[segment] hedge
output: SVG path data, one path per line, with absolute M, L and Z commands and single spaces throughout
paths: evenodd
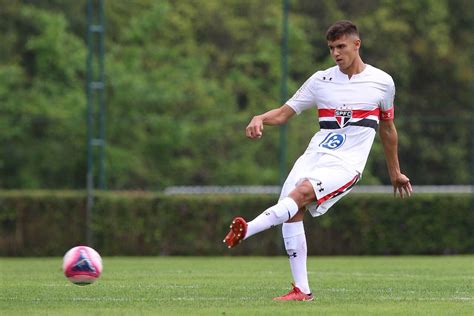
M 103 255 L 280 255 L 284 253 L 280 227 L 274 228 L 253 237 L 232 250 L 227 249 L 222 241 L 232 217 L 238 214 L 250 220 L 273 204 L 278 197 L 271 195 L 170 195 L 147 192 L 100 192 L 96 194 L 91 228 L 94 236 L 93 246 Z M 474 252 L 474 221 L 473 202 L 470 194 L 416 194 L 408 199 L 394 199 L 391 195 L 354 193 L 339 201 L 327 214 L 314 219 L 308 214 L 305 219 L 309 255 L 391 255 L 414 254 L 461 254 Z M 0 191 L 0 256 L 62 256 L 68 248 L 86 242 L 86 193 L 79 191 Z

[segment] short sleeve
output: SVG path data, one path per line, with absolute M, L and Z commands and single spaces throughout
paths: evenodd
M 395 85 L 392 78 L 390 77 L 385 93 L 380 105 L 380 120 L 393 120 L 394 118 L 394 105 L 395 89 Z
M 303 111 L 311 108 L 316 107 L 315 87 L 316 83 L 316 79 L 315 74 L 308 79 L 306 81 L 296 92 L 286 103 L 288 105 L 298 114 L 299 114 Z

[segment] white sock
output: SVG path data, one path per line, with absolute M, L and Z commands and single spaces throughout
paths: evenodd
M 248 223 L 245 239 L 260 232 L 283 223 L 287 221 L 293 217 L 298 211 L 298 207 L 295 201 L 289 197 L 286 197 L 273 206 L 264 211 L 264 212 Z
M 298 221 L 300 222 L 286 223 L 282 224 L 282 232 L 286 249 L 289 257 L 291 270 L 295 285 L 297 287 L 304 293 L 308 294 L 311 293 L 309 286 L 307 271 L 307 247 L 303 221 Z

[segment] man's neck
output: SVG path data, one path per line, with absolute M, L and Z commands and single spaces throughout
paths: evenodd
M 347 75 L 350 80 L 352 76 L 360 73 L 366 68 L 366 64 L 364 63 L 360 57 L 359 57 L 354 60 L 354 62 L 348 68 L 344 69 L 340 69 L 341 72 Z

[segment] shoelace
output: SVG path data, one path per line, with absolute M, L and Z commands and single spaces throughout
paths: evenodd
M 292 294 L 298 294 L 300 292 L 298 288 L 292 284 L 293 288 L 290 292 L 285 295 L 286 296 L 288 296 Z
M 293 288 L 292 291 L 292 292 L 296 293 L 300 292 L 299 288 L 296 287 L 294 283 L 291 284 Z

